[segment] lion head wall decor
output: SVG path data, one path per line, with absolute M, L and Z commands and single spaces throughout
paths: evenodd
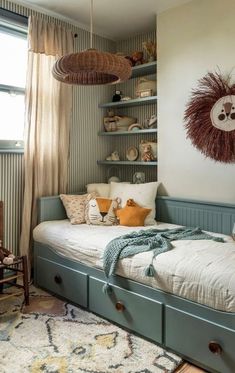
M 235 163 L 235 84 L 232 84 L 230 76 L 226 79 L 217 73 L 209 73 L 199 80 L 199 88 L 192 91 L 192 94 L 185 111 L 184 119 L 186 123 L 185 127 L 187 131 L 187 137 L 191 139 L 193 145 L 207 157 L 211 158 L 219 162 L 230 163 Z

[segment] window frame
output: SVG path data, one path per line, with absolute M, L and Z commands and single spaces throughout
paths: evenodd
M 28 17 L 23 16 L 12 12 L 0 7 L 0 31 L 6 33 L 10 35 L 15 35 L 22 38 L 27 39 L 28 29 Z M 24 153 L 24 142 L 20 140 L 21 141 L 15 140 L 0 140 L 0 153 Z M 25 89 L 21 87 L 14 86 L 2 84 L 0 82 L 0 92 L 6 92 L 8 93 L 13 92 L 17 94 L 24 95 L 25 93 Z

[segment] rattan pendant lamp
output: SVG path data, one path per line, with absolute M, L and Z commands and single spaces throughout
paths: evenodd
M 131 75 L 131 66 L 126 58 L 107 52 L 101 52 L 93 48 L 93 0 L 91 0 L 90 19 L 90 49 L 78 53 L 74 53 L 63 56 L 56 61 L 53 67 L 52 73 L 55 79 L 65 83 L 79 85 L 96 85 L 115 84 L 129 79 Z

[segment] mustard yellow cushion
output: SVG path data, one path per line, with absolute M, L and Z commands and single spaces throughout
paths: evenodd
M 116 212 L 117 217 L 119 220 L 120 225 L 129 226 L 133 227 L 134 226 L 144 226 L 144 222 L 146 217 L 151 211 L 151 209 L 145 208 L 140 207 L 133 199 L 128 199 L 125 207 L 121 209 L 117 209 Z

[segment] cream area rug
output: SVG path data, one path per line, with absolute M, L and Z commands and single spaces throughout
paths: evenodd
M 182 362 L 181 358 L 172 353 L 166 351 L 160 347 L 126 331 L 115 325 L 91 313 L 60 300 L 38 289 L 31 287 L 30 296 L 30 306 L 24 306 L 22 296 L 16 296 L 0 302 L 0 373 L 121 373 L 172 373 Z

